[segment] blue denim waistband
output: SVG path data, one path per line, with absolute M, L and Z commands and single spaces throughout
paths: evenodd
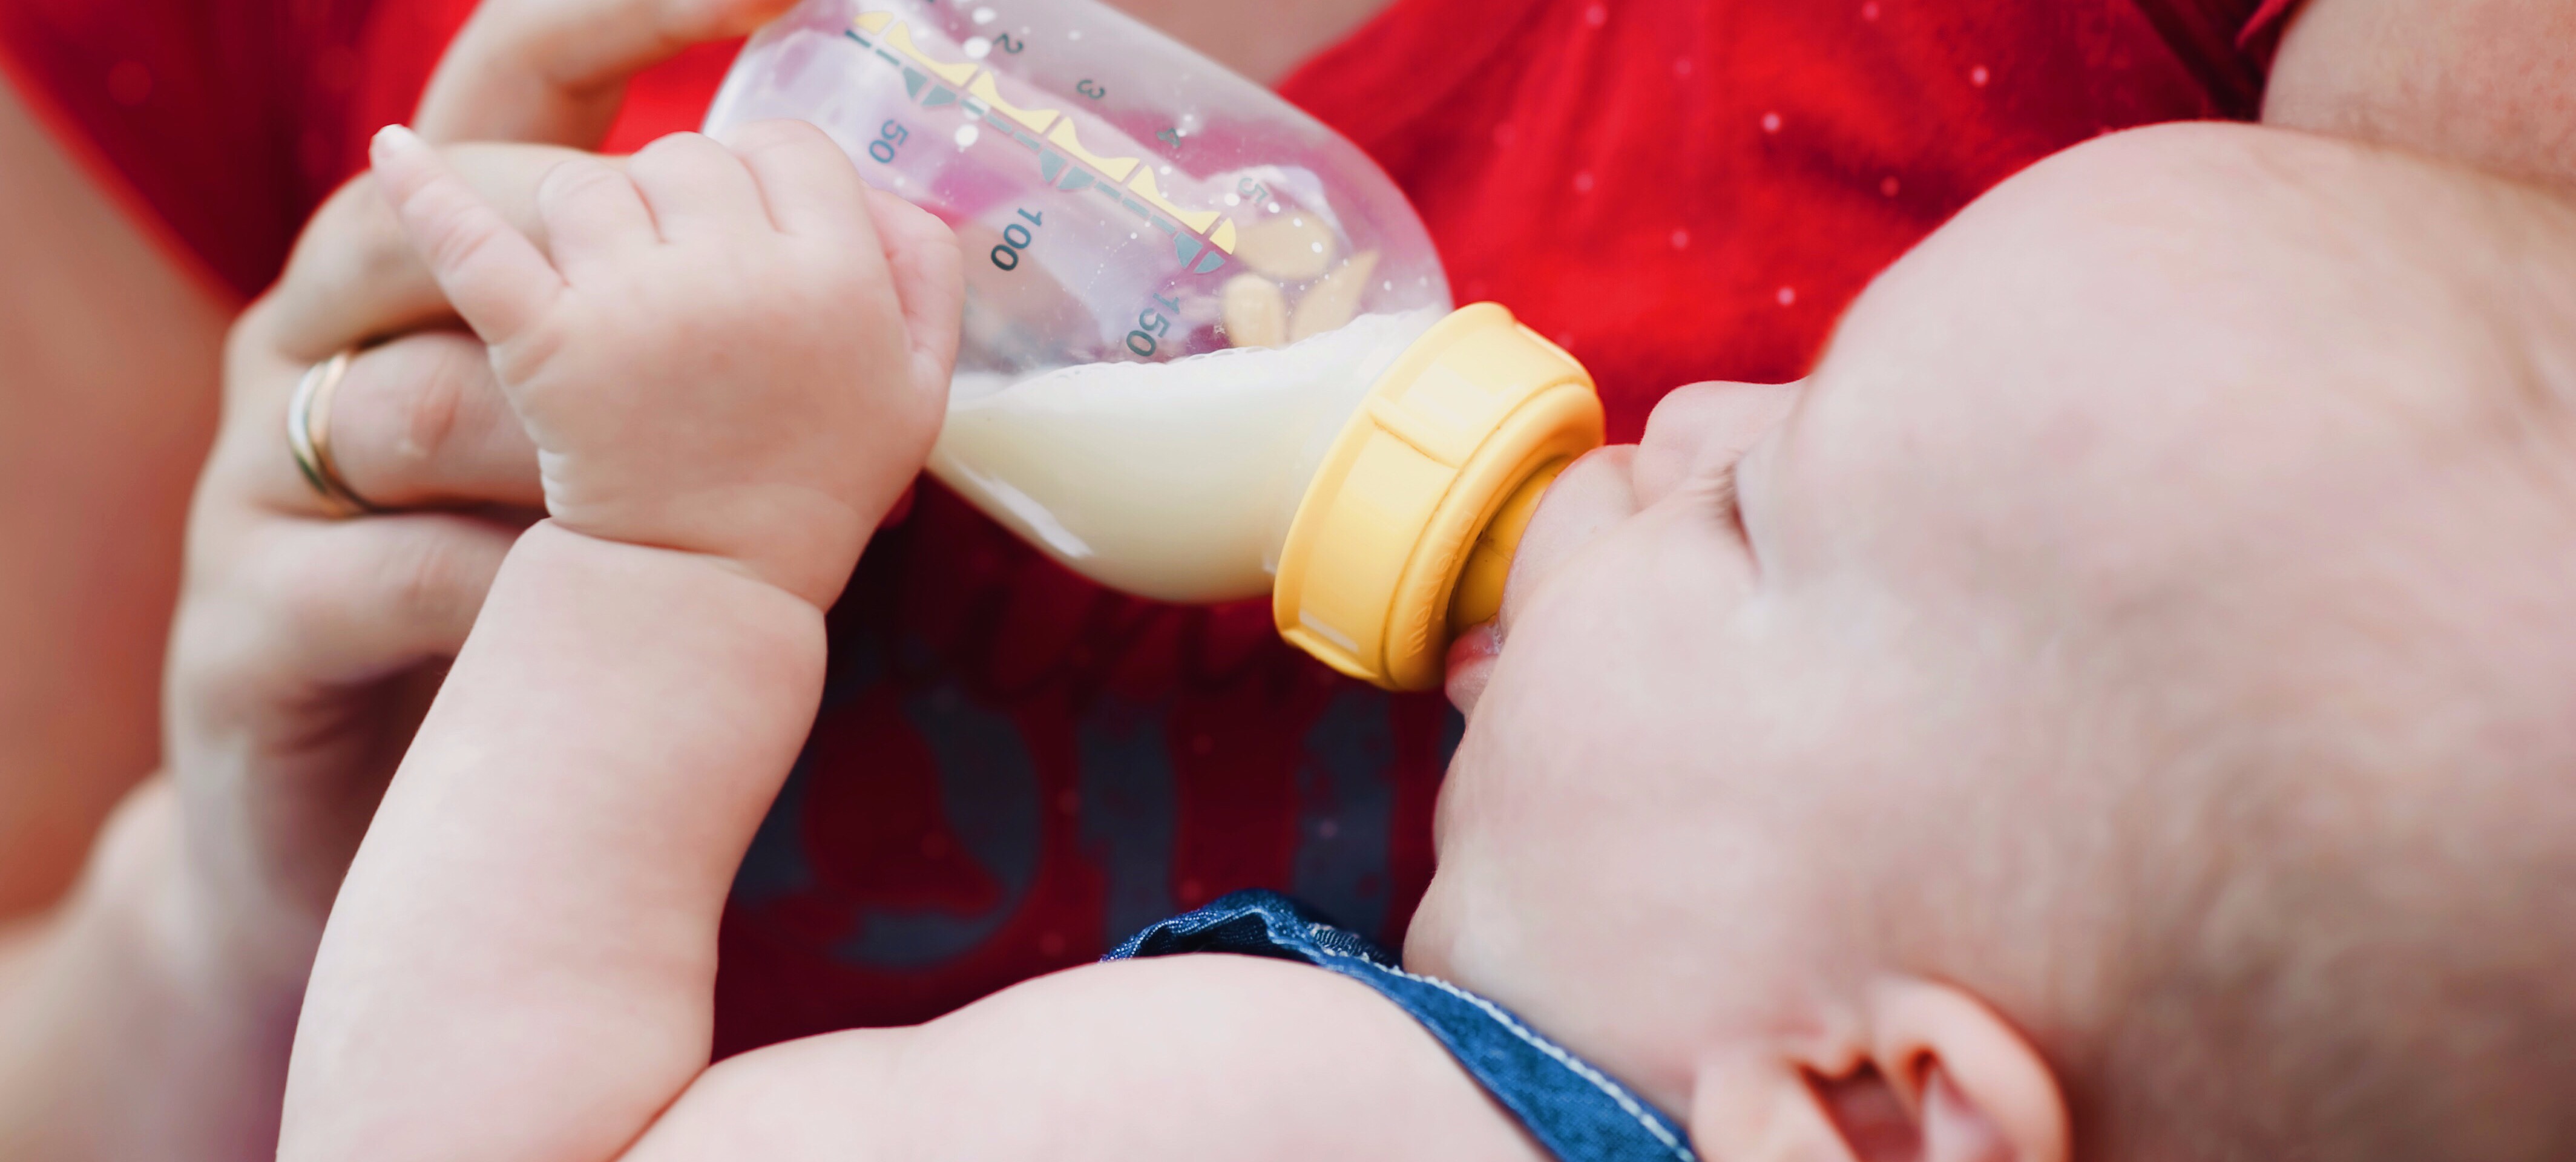
M 1364 938 L 1321 919 L 1290 898 L 1265 890 L 1232 893 L 1201 909 L 1156 924 L 1135 935 L 1103 959 L 1113 960 L 1204 952 L 1232 953 L 1302 961 L 1364 983 L 1399 1006 L 1428 1029 L 1483 1088 L 1508 1109 L 1540 1144 L 1561 1162 L 1696 1162 L 1682 1128 L 1617 1081 L 1536 1032 L 1500 1005 L 1443 981 L 1403 971 L 1394 958 Z

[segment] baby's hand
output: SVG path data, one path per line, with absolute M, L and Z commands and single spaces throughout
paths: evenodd
M 696 133 L 666 137 L 635 156 L 624 172 L 590 160 L 564 162 L 543 184 L 537 201 L 551 239 L 552 261 L 452 174 L 408 129 L 388 128 L 375 140 L 374 171 L 412 240 L 461 315 L 489 345 L 496 373 L 539 449 L 547 507 L 557 524 L 593 537 L 705 554 L 824 606 L 839 593 L 862 545 L 922 465 L 939 426 L 956 340 L 962 285 L 953 237 L 925 212 L 867 188 L 846 156 L 819 130 L 798 122 L 747 126 L 730 149 Z

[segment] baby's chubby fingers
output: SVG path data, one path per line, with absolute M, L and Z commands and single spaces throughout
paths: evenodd
M 962 264 L 954 232 L 936 216 L 890 193 L 869 188 L 865 195 L 906 325 L 912 371 L 917 382 L 943 391 L 951 376 L 959 342 L 964 292 Z
M 909 339 L 912 369 L 919 383 L 945 384 L 953 365 L 962 308 L 962 276 L 954 233 L 934 215 L 894 195 L 868 187 L 848 155 L 821 130 L 801 121 L 776 120 L 748 123 L 732 131 L 724 141 L 739 156 L 758 185 L 772 221 L 783 234 L 808 242 L 847 264 L 863 285 L 888 287 L 897 299 Z
M 675 133 L 654 142 L 628 160 L 627 175 L 648 205 L 662 239 L 673 242 L 702 237 L 728 238 L 770 229 L 761 191 L 742 159 L 712 139 L 696 133 Z
M 549 236 L 555 264 L 568 282 L 577 287 L 604 265 L 612 265 L 659 241 L 654 215 L 630 177 L 603 161 L 582 156 L 564 161 L 547 174 L 537 190 L 537 212 Z
M 565 290 L 562 277 L 537 247 L 460 179 L 430 147 L 408 129 L 390 125 L 377 135 L 370 152 L 375 176 L 411 242 L 461 316 L 489 345 L 504 347 L 545 316 Z
M 738 155 L 753 181 L 774 225 L 782 233 L 853 251 L 866 278 L 883 277 L 881 247 L 868 202 L 868 189 L 848 155 L 819 128 L 799 120 L 764 120 L 738 126 L 726 134 L 722 143 Z
M 306 362 L 317 361 L 349 345 L 456 320 L 455 311 L 410 243 L 399 218 L 373 174 L 365 172 L 332 193 L 308 223 L 276 285 L 262 299 L 269 319 L 264 331 L 280 351 Z M 535 197 L 545 178 L 566 159 L 589 156 L 558 147 L 515 144 L 478 143 L 441 148 L 440 154 L 464 181 L 543 250 L 550 244 Z M 623 159 L 603 158 L 613 166 Z

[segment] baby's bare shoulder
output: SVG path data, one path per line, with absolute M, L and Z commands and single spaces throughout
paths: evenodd
M 937 1157 L 958 1160 L 1312 1159 L 1541 1159 L 1538 1150 L 1421 1026 L 1366 986 L 1302 964 L 1237 956 L 1197 955 L 1086 966 L 1028 982 L 925 1026 L 831 1034 L 754 1052 L 718 1065 L 690 1089 L 629 1157 L 663 1162 L 752 1156 L 785 1160 Z

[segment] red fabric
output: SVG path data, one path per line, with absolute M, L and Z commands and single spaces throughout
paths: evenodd
M 1336 678 L 1275 640 L 1264 604 L 1193 610 L 1129 600 L 1080 582 L 934 487 L 906 524 L 877 543 L 833 620 L 833 677 L 811 745 L 745 865 L 723 928 L 720 1041 L 729 1050 L 838 1026 L 920 1020 L 1033 974 L 1092 958 L 1135 925 L 1240 886 L 1291 889 L 1386 937 L 1398 936 L 1431 870 L 1430 808 L 1458 723 L 1436 697 L 1389 697 Z M 1698 379 L 1783 380 L 1803 373 L 1837 314 L 1873 273 L 1983 190 L 2050 152 L 2123 126 L 2254 111 L 2264 50 L 2254 0 L 1403 0 L 1285 82 L 1281 91 L 1370 150 L 1422 209 L 1462 300 L 1497 299 L 1584 359 L 1601 382 L 1615 439 L 1633 438 L 1662 391 Z M 368 130 L 404 115 L 470 0 L 0 0 L 0 33 L 23 85 L 49 98 L 184 242 L 246 294 L 272 278 L 299 217 L 360 159 Z M 728 57 L 720 47 L 696 52 L 640 82 L 616 138 L 628 146 L 695 123 Z
M 407 120 L 443 48 L 475 6 L 475 0 L 0 0 L 0 68 L 59 138 L 148 228 L 173 242 L 173 258 L 209 273 L 225 292 L 247 300 L 273 281 L 301 224 L 323 197 L 362 166 L 367 138 L 378 126 Z M 658 70 L 638 89 L 612 147 L 631 149 L 663 133 L 695 124 L 737 44 L 701 46 Z
M 2239 35 L 2239 49 L 2259 65 L 2268 68 L 2291 15 L 2301 4 L 2303 0 L 2263 0 L 2261 7 Z
M 1985 189 L 2039 157 L 2112 129 L 2183 118 L 2252 113 L 2253 71 L 2229 47 L 2254 0 L 2240 0 L 2232 23 L 2182 0 L 2158 8 L 2079 0 L 1991 0 L 1978 4 L 1853 0 L 1621 5 L 1591 0 L 1408 0 L 1288 81 L 1281 90 L 1353 137 L 1400 180 L 1430 223 L 1461 300 L 1496 298 L 1563 343 L 1597 374 L 1608 400 L 1613 440 L 1633 439 L 1663 389 L 1702 378 L 1778 380 L 1799 376 L 1834 316 L 1877 269 Z M 2186 62 L 2166 40 L 2210 53 Z
M 323 166 L 300 110 L 332 103 L 345 94 L 354 63 L 323 70 L 317 48 L 335 37 L 330 13 L 303 11 L 290 18 L 273 3 L 236 0 L 6 0 L 0 3 L 0 48 L 20 91 L 82 158 L 106 167 L 101 183 L 144 204 L 193 257 L 236 293 L 250 293 L 269 280 L 307 205 L 301 178 Z
M 2258 35 L 2277 32 L 2292 11 L 2298 7 L 2302 0 L 2263 0 L 2259 10 L 2247 22 L 2241 39 L 2249 40 Z

